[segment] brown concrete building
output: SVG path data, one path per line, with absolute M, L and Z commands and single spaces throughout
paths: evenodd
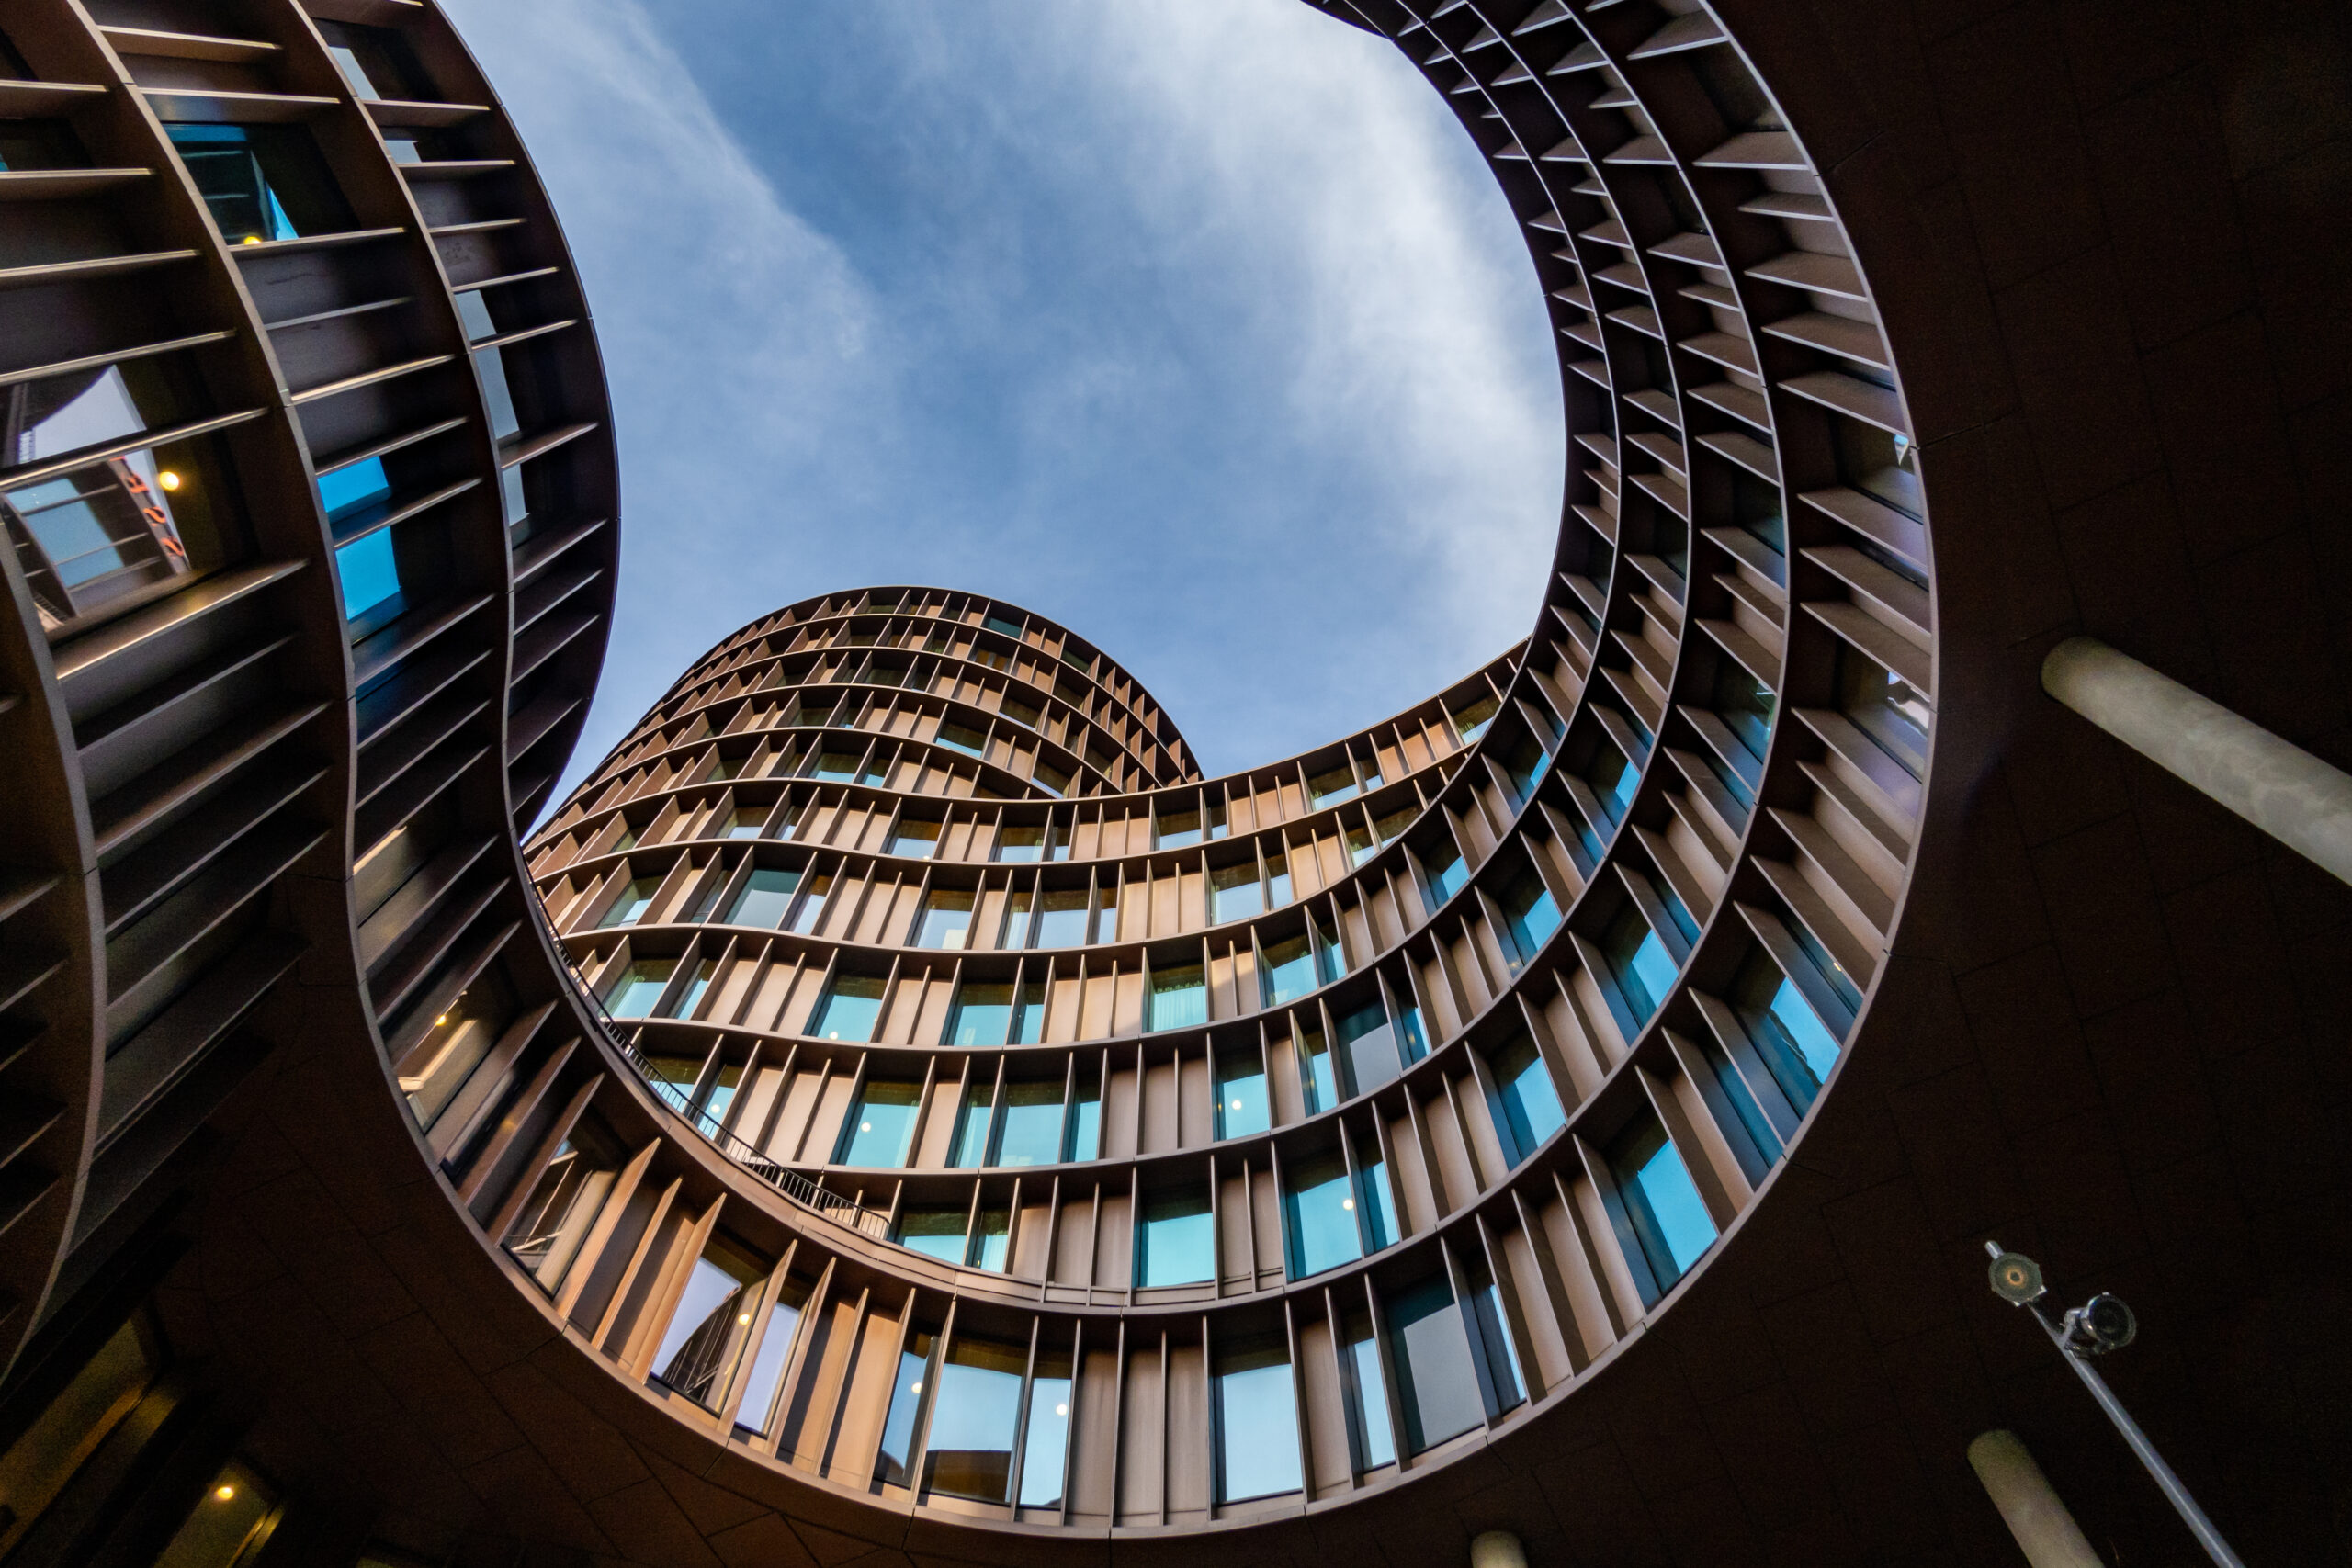
M 2041 1258 L 2063 1296 L 2125 1295 L 2143 1336 L 2102 1367 L 2248 1563 L 2334 1562 L 2351 1547 L 2346 1178 L 2352 530 L 2334 472 L 2352 441 L 2352 39 L 2339 6 L 1329 0 L 1418 61 L 1495 167 L 1558 326 L 1572 461 L 1544 612 L 1519 647 L 1412 711 L 1298 757 L 1213 780 L 1111 651 L 1002 602 L 904 585 L 809 598 L 720 640 L 532 839 L 594 685 L 615 582 L 614 453 L 593 333 L 554 220 L 494 99 L 439 14 L 418 0 L 22 0 L 0 8 L 0 512 L 12 615 L 0 616 L 1 1559 L 11 1564 L 1391 1562 L 1633 1565 L 2021 1562 L 1968 1453 L 1981 1433 L 2015 1431 L 2082 1528 L 2071 1562 L 2191 1563 L 2203 1556 L 2031 1322 L 1985 1289 L 1988 1239 Z

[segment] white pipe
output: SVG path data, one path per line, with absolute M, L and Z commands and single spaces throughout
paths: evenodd
M 2104 1568 L 2074 1519 L 2021 1440 L 2011 1431 L 1997 1429 L 1982 1434 L 1971 1443 L 1966 1455 L 2031 1568 Z
M 2076 636 L 2052 649 L 2042 666 L 2041 682 L 2048 694 L 2339 879 L 2352 885 L 2352 776 L 2097 639 Z

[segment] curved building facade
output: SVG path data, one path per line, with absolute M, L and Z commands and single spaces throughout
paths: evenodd
M 2346 519 L 2322 481 L 2346 394 L 2328 337 L 2345 133 L 2286 63 L 2345 51 L 2340 22 L 2223 6 L 2190 26 L 2063 5 L 1935 13 L 1689 0 L 1328 0 L 1417 61 L 1494 168 L 1553 309 L 1571 444 L 1559 545 L 1526 638 L 1414 709 L 1285 761 L 1206 778 L 1170 716 L 1102 648 L 1005 601 L 906 585 L 804 599 L 719 641 L 551 812 L 603 649 L 616 564 L 610 415 L 578 281 L 514 133 L 444 18 L 424 0 L 31 0 L 0 16 L 0 339 L 6 404 L 0 830 L 0 1560 L 182 1567 L 456 1563 L 1460 1562 L 1493 1530 L 1537 1563 L 1997 1562 L 2015 1548 L 1962 1457 L 1978 1433 L 2014 1427 L 2109 1555 L 2185 1562 L 2188 1542 L 2037 1336 L 1982 1285 L 1987 1239 L 2035 1250 L 2067 1288 L 2128 1293 L 2144 1331 L 2110 1373 L 2252 1561 L 2314 1561 L 2345 1545 L 2343 1162 L 2346 888 L 2040 694 L 2042 659 L 2071 635 L 2105 637 L 2321 758 L 2345 755 Z

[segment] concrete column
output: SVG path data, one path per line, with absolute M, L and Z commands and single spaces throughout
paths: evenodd
M 2352 884 L 2352 776 L 2094 638 L 2076 637 L 2063 642 L 2049 654 L 2041 671 L 2043 687 L 2052 697 L 2341 880 Z
M 2104 1568 L 2078 1527 L 2020 1439 L 2011 1431 L 1997 1429 L 1981 1435 L 1970 1444 L 1966 1456 L 2032 1568 Z
M 1528 1568 L 1528 1562 L 1521 1541 L 1515 1536 L 1505 1531 L 1490 1530 L 1476 1536 L 1471 1543 L 1471 1568 Z

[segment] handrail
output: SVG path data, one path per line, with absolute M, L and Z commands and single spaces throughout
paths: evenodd
M 876 1240 L 891 1241 L 889 1213 L 823 1189 L 818 1180 L 776 1162 L 754 1145 L 721 1127 L 711 1117 L 693 1111 L 690 1092 L 658 1076 L 650 1059 L 639 1049 L 634 1030 L 626 1032 L 577 967 L 535 893 L 526 898 L 550 949 L 560 957 L 564 971 L 609 1044 L 632 1067 L 650 1091 L 731 1163 L 766 1183 L 789 1201 L 824 1219 Z

